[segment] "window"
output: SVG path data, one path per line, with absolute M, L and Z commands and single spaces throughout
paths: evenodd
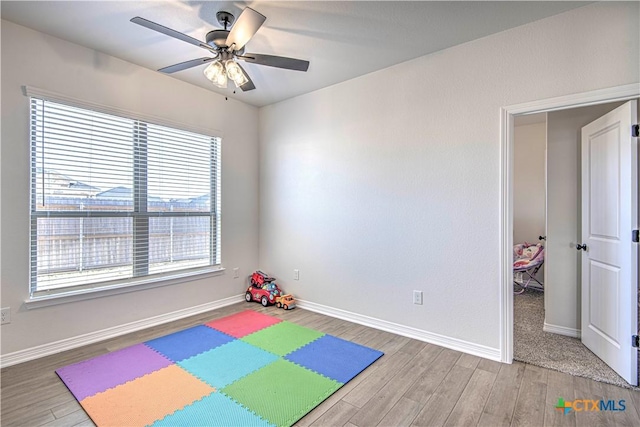
M 31 206 L 30 273 L 32 297 L 130 284 L 179 274 L 198 272 L 220 264 L 220 139 L 152 123 L 30 97 L 31 182 Z

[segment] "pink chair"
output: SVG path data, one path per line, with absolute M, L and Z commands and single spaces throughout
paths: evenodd
M 542 291 L 544 290 L 544 284 L 538 280 L 535 276 L 538 272 L 544 263 L 544 247 L 540 244 L 531 244 L 527 242 L 515 245 L 513 249 L 514 255 L 513 272 L 514 270 L 514 294 L 522 294 L 527 288 Z M 520 283 L 515 280 L 516 273 L 522 274 L 524 280 Z

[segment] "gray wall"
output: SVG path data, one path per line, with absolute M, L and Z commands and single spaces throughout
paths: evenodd
M 546 115 L 542 114 L 538 123 L 519 125 L 516 117 L 514 132 L 514 174 L 513 227 L 513 244 L 527 242 L 535 244 L 540 243 L 546 245 L 544 241 L 540 242 L 538 237 L 545 234 L 545 217 L 546 213 L 545 200 L 545 172 L 546 138 Z M 537 274 L 537 278 L 542 281 L 544 276 L 544 265 Z

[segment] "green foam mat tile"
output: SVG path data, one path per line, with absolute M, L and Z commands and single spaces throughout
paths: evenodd
M 323 336 L 323 333 L 285 321 L 279 323 L 249 335 L 242 338 L 241 340 L 275 354 L 283 356 Z
M 285 360 L 280 359 L 231 384 L 220 391 L 246 407 L 262 418 L 277 426 L 289 426 L 293 424 L 342 386 L 343 384 L 327 378 Z

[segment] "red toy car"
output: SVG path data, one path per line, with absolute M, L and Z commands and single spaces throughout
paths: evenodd
M 274 282 L 275 278 L 268 277 L 266 274 L 260 271 L 256 271 L 250 278 L 251 285 L 247 289 L 245 296 L 246 301 L 249 302 L 253 301 L 260 302 L 265 307 L 276 303 L 276 299 L 283 294 L 279 287 Z

